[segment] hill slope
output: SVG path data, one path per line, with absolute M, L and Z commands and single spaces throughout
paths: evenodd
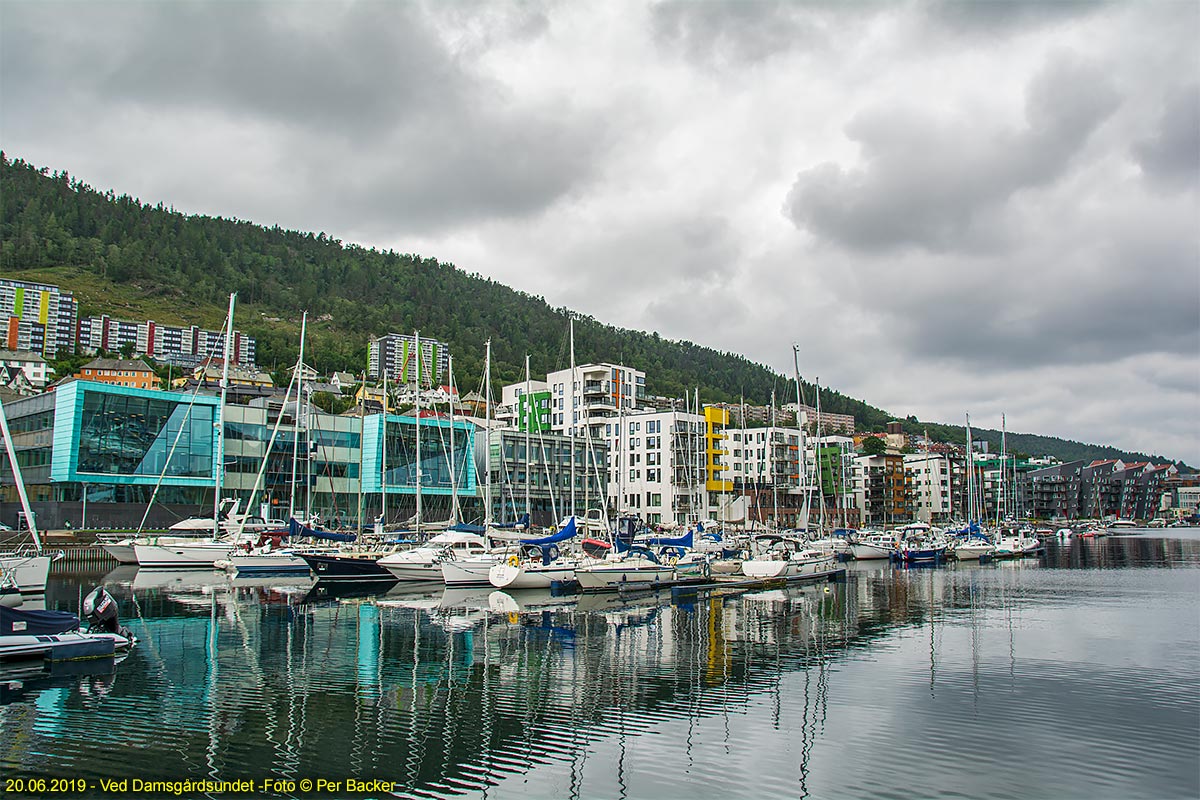
M 365 365 L 367 338 L 391 331 L 419 331 L 449 343 L 459 384 L 467 390 L 480 384 L 486 339 L 493 342 L 493 376 L 497 385 L 522 379 L 525 353 L 529 353 L 534 375 L 566 367 L 569 310 L 434 259 L 344 244 L 325 235 L 267 228 L 242 220 L 185 215 L 163 205 L 149 206 L 129 196 L 95 190 L 64 172 L 54 173 L 0 153 L 0 268 L 5 276 L 58 284 L 78 294 L 82 315 L 103 312 L 127 318 L 220 326 L 229 291 L 240 295 L 237 327 L 257 337 L 259 364 L 270 368 L 294 362 L 302 310 L 311 312 L 306 360 L 324 373 L 341 368 L 356 372 Z M 768 403 L 773 388 L 782 403 L 795 396 L 794 382 L 742 356 L 604 324 L 590 317 L 576 315 L 576 361 L 618 361 L 646 371 L 649 393 L 679 398 L 698 385 L 702 401 Z M 879 430 L 891 418 L 886 411 L 825 388 L 821 404 L 826 411 L 853 415 L 862 430 Z M 1079 457 L 1147 456 L 1037 436 L 1029 452 Z M 938 425 L 947 440 L 961 441 L 961 428 Z M 922 426 L 911 421 L 905 426 L 918 433 Z M 805 397 L 813 398 L 813 388 L 805 383 Z

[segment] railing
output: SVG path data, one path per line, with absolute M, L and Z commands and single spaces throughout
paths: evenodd
M 101 547 L 97 545 L 69 545 L 56 549 L 50 548 L 48 552 L 62 552 L 62 558 L 52 558 L 51 565 L 51 573 L 57 574 L 102 568 L 109 569 L 117 565 L 117 561 Z

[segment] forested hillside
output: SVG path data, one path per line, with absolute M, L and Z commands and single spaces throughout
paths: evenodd
M 325 235 L 263 227 L 247 221 L 183 214 L 161 204 L 151 206 L 126 195 L 98 191 L 62 172 L 52 172 L 0 153 L 0 270 L 6 276 L 56 283 L 80 297 L 82 315 L 104 312 L 124 318 L 220 326 L 229 292 L 239 293 L 238 327 L 257 338 L 259 364 L 271 368 L 295 362 L 301 312 L 311 312 L 306 361 L 325 373 L 338 369 L 359 372 L 365 364 L 367 339 L 388 332 L 420 332 L 450 344 L 457 381 L 465 392 L 480 385 L 486 339 L 492 339 L 494 384 L 520 380 L 527 352 L 535 375 L 566 367 L 569 310 L 434 259 L 348 245 Z M 648 393 L 678 398 L 699 386 L 702 402 L 768 403 L 773 388 L 782 402 L 795 397 L 794 383 L 745 357 L 647 333 L 612 327 L 590 317 L 576 315 L 576 361 L 617 361 L 646 371 Z M 891 418 L 884 410 L 824 388 L 821 405 L 827 411 L 854 415 L 861 430 L 878 430 Z M 1030 451 L 1058 455 L 1062 444 L 1102 457 L 1119 451 L 1036 436 Z M 941 425 L 947 439 L 961 441 L 961 429 Z M 811 403 L 814 388 L 805 384 L 805 396 Z

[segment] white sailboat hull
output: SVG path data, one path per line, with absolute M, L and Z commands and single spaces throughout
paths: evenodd
M 234 549 L 232 544 L 225 542 L 198 542 L 200 543 L 152 544 L 134 544 L 133 546 L 138 565 L 144 568 L 185 568 L 214 569 L 217 560 L 228 560 Z
M 507 563 L 500 563 L 493 566 L 489 572 L 490 584 L 501 589 L 547 589 L 557 584 L 576 582 L 576 566 L 572 564 L 562 564 L 554 563 L 547 565 L 525 563 L 514 565 Z
M 759 560 L 748 560 L 743 562 L 742 567 L 743 573 L 746 577 L 763 579 L 782 578 L 813 577 L 833 572 L 836 568 L 836 562 L 832 557 L 815 559 Z
M 136 564 L 137 562 L 132 540 L 126 540 L 121 542 L 101 545 L 106 552 L 121 564 Z
M 2 556 L 0 560 L 0 570 L 12 575 L 13 581 L 21 594 L 26 595 L 44 594 L 48 577 L 50 562 L 50 556 Z
M 469 560 L 446 560 L 441 562 L 441 572 L 444 583 L 448 586 L 491 586 L 489 579 L 489 573 L 492 567 L 497 563 L 495 559 L 473 559 Z
M 977 560 L 986 555 L 992 555 L 995 551 L 995 546 L 988 544 L 972 544 L 970 545 L 958 545 L 952 550 L 954 557 L 960 560 Z
M 616 590 L 625 585 L 633 585 L 671 583 L 675 580 L 675 570 L 668 566 L 637 566 L 623 567 L 619 565 L 581 568 L 576 570 L 576 578 L 582 591 L 597 591 Z
M 887 546 L 880 544 L 858 543 L 850 544 L 850 551 L 856 560 L 889 559 L 892 553 L 895 549 L 894 546 Z
M 254 554 L 242 553 L 233 555 L 216 563 L 217 567 L 235 571 L 238 575 L 257 574 L 290 573 L 309 573 L 309 565 L 303 558 L 290 552 L 280 551 L 281 552 Z
M 424 560 L 415 560 L 403 562 L 393 561 L 389 563 L 387 559 L 381 559 L 379 563 L 389 571 L 398 581 L 409 582 L 439 582 L 443 580 L 440 560 L 436 559 Z

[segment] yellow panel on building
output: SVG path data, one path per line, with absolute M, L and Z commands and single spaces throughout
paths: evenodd
M 728 492 L 733 490 L 733 481 L 721 478 L 722 474 L 730 469 L 721 457 L 729 455 L 723 444 L 727 436 L 725 429 L 729 423 L 729 413 L 727 409 L 716 407 L 705 407 L 704 412 L 705 419 L 706 465 L 706 489 L 711 492 Z

